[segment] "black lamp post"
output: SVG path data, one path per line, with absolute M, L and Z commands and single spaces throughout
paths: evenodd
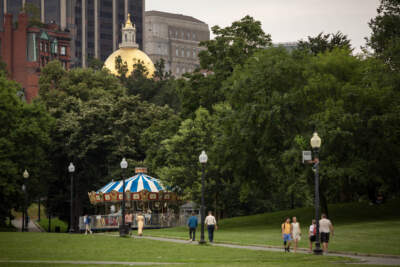
M 70 200 L 71 198 L 70 207 L 70 226 L 69 233 L 74 233 L 73 218 L 73 193 L 74 189 L 73 184 L 74 186 L 73 179 L 73 174 L 75 170 L 75 167 L 73 163 L 71 161 L 68 167 L 68 171 L 70 174 L 70 184 L 71 182 L 70 188 L 71 186 L 70 193 Z
M 22 189 L 24 193 L 24 202 L 22 224 L 22 231 L 28 231 L 27 218 L 28 214 L 27 213 L 27 193 L 25 181 L 23 185 L 22 184 Z M 27 183 L 27 179 L 29 178 L 29 172 L 25 169 L 24 173 L 23 171 L 23 176 Z
M 314 254 L 317 255 L 322 255 L 322 250 L 320 244 L 319 220 L 319 202 L 320 204 L 319 195 L 319 156 L 318 156 L 320 145 L 321 147 L 321 139 L 318 135 L 317 132 L 314 132 L 313 136 L 310 141 L 312 149 L 313 149 L 315 175 L 315 208 L 316 230 L 316 245 L 314 250 Z
M 122 223 L 119 228 L 120 233 L 120 237 L 123 237 L 127 235 L 128 233 L 128 231 L 125 224 L 125 170 L 127 169 L 128 165 L 128 164 L 125 158 L 123 158 L 120 164 L 121 169 L 122 169 L 123 186 L 123 190 L 122 209 Z
M 203 150 L 200 155 L 199 157 L 199 161 L 202 165 L 202 174 L 201 185 L 202 183 L 201 192 L 201 236 L 199 243 L 200 244 L 205 244 L 206 242 L 204 238 L 204 222 L 205 218 L 204 207 L 204 186 L 205 172 L 205 168 L 208 158 L 208 157 L 205 151 Z

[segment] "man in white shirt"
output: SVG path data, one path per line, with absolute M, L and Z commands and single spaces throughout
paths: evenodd
M 319 222 L 319 227 L 321 240 L 323 247 L 323 251 L 326 253 L 328 250 L 328 245 L 330 234 L 331 232 L 333 237 L 333 230 L 334 232 L 333 226 L 330 220 L 328 219 L 327 218 L 325 214 L 323 214 L 321 215 L 321 219 Z
M 205 219 L 205 224 L 207 225 L 208 237 L 210 242 L 213 243 L 213 234 L 215 229 L 217 229 L 217 223 L 215 217 L 213 216 L 211 210 L 210 212 L 209 210 L 208 215 Z

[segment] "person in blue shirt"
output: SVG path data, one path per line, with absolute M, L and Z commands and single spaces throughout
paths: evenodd
M 195 241 L 195 237 L 196 229 L 198 224 L 198 220 L 197 217 L 193 211 L 191 216 L 188 221 L 189 233 L 190 238 L 189 241 Z

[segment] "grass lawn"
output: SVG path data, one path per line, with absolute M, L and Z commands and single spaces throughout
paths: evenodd
M 370 206 L 366 204 L 357 203 L 332 205 L 329 208 L 330 216 L 335 229 L 335 234 L 330 243 L 330 251 L 356 252 L 378 254 L 387 254 L 400 255 L 400 212 L 398 208 L 400 201 L 398 200 L 379 206 Z M 313 217 L 313 208 L 302 208 L 293 210 L 239 217 L 222 220 L 219 225 L 219 230 L 215 232 L 215 242 L 223 242 L 243 244 L 252 244 L 282 246 L 280 226 L 285 217 L 290 216 L 296 216 L 300 220 L 303 236 L 299 246 L 304 248 L 308 247 L 308 242 L 307 235 L 309 226 Z M 188 238 L 188 230 L 183 227 L 153 230 L 146 230 L 145 235 L 169 237 L 176 237 L 184 239 Z M 197 239 L 200 235 L 200 227 L 197 228 Z
M 11 232 L 7 233 L 0 233 L 0 260 L 71 260 L 94 261 L 117 261 L 140 262 L 161 262 L 184 263 L 188 265 L 205 266 L 300 266 L 345 266 L 344 261 L 350 262 L 343 258 L 300 254 L 277 252 L 255 251 L 240 249 L 196 245 L 180 244 L 142 239 L 125 238 L 103 235 L 62 234 L 42 233 L 30 233 Z M 50 266 L 50 264 L 34 264 L 8 263 L 0 263 L 0 266 Z M 59 265 L 55 266 L 68 266 L 67 264 Z

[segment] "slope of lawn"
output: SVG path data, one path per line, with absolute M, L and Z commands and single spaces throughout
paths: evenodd
M 106 261 L 186 263 L 185 266 L 278 266 L 345 266 L 344 262 L 351 262 L 349 259 L 325 256 L 316 256 L 309 254 L 299 254 L 278 252 L 256 251 L 242 249 L 184 244 L 178 244 L 144 239 L 122 238 L 117 236 L 103 235 L 64 234 L 42 233 L 29 233 L 11 232 L 9 233 L 0 233 L 0 266 L 55 266 L 50 264 L 37 263 L 33 264 L 11 263 L 6 260 L 62 260 L 85 261 Z
M 329 206 L 329 215 L 335 229 L 335 233 L 329 245 L 331 251 L 355 252 L 375 254 L 387 254 L 400 255 L 400 208 L 400 201 L 396 200 L 382 205 L 371 205 L 363 203 L 337 204 Z M 280 226 L 285 217 L 289 217 L 296 216 L 301 224 L 303 236 L 299 245 L 304 248 L 308 247 L 308 228 L 313 217 L 314 212 L 313 208 L 302 208 L 298 209 L 225 219 L 219 223 L 219 228 L 215 235 L 215 242 L 223 242 L 243 244 L 252 244 L 278 246 L 282 245 Z M 188 230 L 182 227 L 168 229 L 146 230 L 145 234 L 154 236 L 175 237 L 184 239 L 188 238 Z M 200 238 L 200 227 L 197 228 L 197 238 Z M 205 235 L 207 239 L 207 231 Z

